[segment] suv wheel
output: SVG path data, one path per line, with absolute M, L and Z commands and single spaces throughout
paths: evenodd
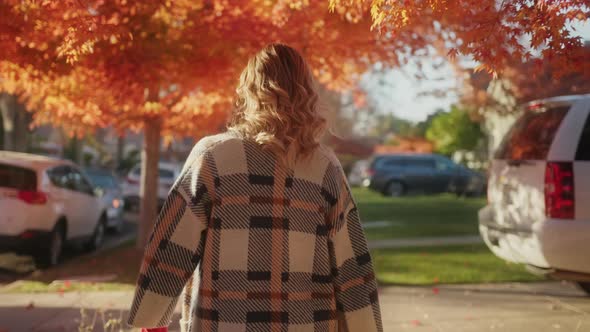
M 588 295 L 590 295 L 590 282 L 578 282 L 579 287 Z
M 47 250 L 43 250 L 43 252 L 39 252 L 35 257 L 35 263 L 40 267 L 44 268 L 54 266 L 58 264 L 60 260 L 63 250 L 65 237 L 63 228 L 58 224 L 50 234 L 49 239 Z
M 87 242 L 86 248 L 88 251 L 92 251 L 97 249 L 103 244 L 106 231 L 106 220 L 104 216 L 105 215 L 102 215 L 99 220 L 96 226 L 92 236 L 88 243 Z
M 392 181 L 387 187 L 386 192 L 388 196 L 393 197 L 399 197 L 404 195 L 405 193 L 405 189 L 404 185 L 400 182 L 396 181 Z

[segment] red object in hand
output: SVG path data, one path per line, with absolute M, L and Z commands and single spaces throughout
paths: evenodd
M 142 328 L 141 332 L 168 332 L 168 328 L 166 327 L 161 327 L 157 328 Z

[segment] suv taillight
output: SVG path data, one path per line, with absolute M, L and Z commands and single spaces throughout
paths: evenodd
M 569 162 L 548 162 L 546 167 L 545 178 L 545 200 L 546 216 L 551 218 L 566 219 L 573 219 L 575 210 L 574 183 L 573 163 Z
M 28 204 L 39 205 L 45 204 L 47 201 L 47 194 L 43 192 L 35 191 L 19 191 L 18 194 L 18 198 Z

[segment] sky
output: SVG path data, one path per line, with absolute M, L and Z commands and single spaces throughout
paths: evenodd
M 414 77 L 418 70 L 416 65 L 410 64 L 398 69 L 392 70 L 384 74 L 374 75 L 368 74 L 362 80 L 361 85 L 368 93 L 369 97 L 381 112 L 393 112 L 396 116 L 413 121 L 421 121 L 439 108 L 448 110 L 453 103 L 457 101 L 457 95 L 452 92 L 443 97 L 428 96 L 420 96 L 421 92 L 437 90 L 451 90 L 457 86 L 457 79 L 449 65 L 445 64 L 439 68 L 432 68 L 434 63 L 430 60 L 423 62 L 423 70 L 428 79 L 418 79 Z M 590 21 L 574 24 L 575 30 L 571 32 L 590 41 Z

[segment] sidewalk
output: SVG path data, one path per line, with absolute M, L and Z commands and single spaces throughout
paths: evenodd
M 385 331 L 448 332 L 460 331 L 465 332 L 496 331 L 542 332 L 555 331 L 581 332 L 590 330 L 590 300 L 572 284 L 556 282 L 529 283 L 517 283 L 470 285 L 441 285 L 437 287 L 385 287 L 381 289 L 380 294 Z M 86 327 L 93 318 L 95 313 L 99 313 L 93 331 L 103 331 L 104 324 L 100 317 L 101 312 L 105 311 L 105 321 L 111 318 L 125 322 L 128 308 L 133 292 L 90 292 L 86 293 L 45 294 L 12 294 L 0 293 L 0 331 L 19 332 L 33 331 L 38 332 L 77 331 L 80 325 L 82 308 L 86 318 Z M 178 324 L 172 326 L 171 331 L 178 331 Z

